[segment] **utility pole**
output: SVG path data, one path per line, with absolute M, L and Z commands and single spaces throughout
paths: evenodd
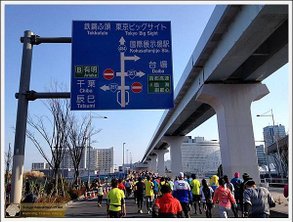
M 96 116 L 92 116 L 92 112 L 90 112 L 90 123 L 89 121 L 90 126 L 88 138 L 88 165 L 87 163 L 88 167 L 88 185 L 90 185 L 90 157 L 91 141 L 91 136 L 92 122 L 92 118 L 101 118 L 106 119 L 109 117 L 105 116 L 99 116 L 101 115 Z
M 24 32 L 23 43 L 23 51 L 22 58 L 21 73 L 19 89 L 19 95 L 17 112 L 16 127 L 15 133 L 14 152 L 13 163 L 12 176 L 11 199 L 11 203 L 20 204 L 22 197 L 23 176 L 24 166 L 24 162 L 25 146 L 27 123 L 28 103 L 28 99 L 26 95 L 30 88 L 30 82 L 31 70 L 32 56 L 33 44 L 31 43 L 31 39 L 34 33 L 29 30 Z

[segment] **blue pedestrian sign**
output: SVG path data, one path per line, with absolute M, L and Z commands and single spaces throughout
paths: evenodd
M 138 21 L 73 21 L 72 34 L 72 62 L 71 85 L 71 110 L 96 110 L 137 109 L 168 109 L 173 107 L 173 88 L 172 65 L 171 22 L 158 22 L 154 21 L 150 22 Z

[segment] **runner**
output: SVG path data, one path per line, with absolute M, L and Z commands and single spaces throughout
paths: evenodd
M 177 199 L 172 196 L 171 192 L 172 192 L 171 188 L 167 185 L 162 185 L 161 190 L 162 196 L 156 199 L 155 203 L 153 207 L 153 217 L 167 218 L 182 217 L 182 208 L 180 203 Z
M 191 176 L 192 178 L 192 182 L 191 180 L 190 185 L 192 189 L 193 200 L 194 206 L 194 214 L 197 215 L 197 205 L 199 209 L 199 213 L 202 214 L 202 210 L 200 204 L 201 195 L 200 194 L 200 185 L 201 187 L 199 180 L 198 180 L 196 175 L 194 174 L 192 174 Z
M 117 189 L 118 183 L 119 182 L 115 179 L 112 179 L 111 184 L 112 188 L 109 192 L 107 198 L 107 215 L 111 218 L 118 218 L 122 217 L 126 215 L 126 210 L 124 197 L 124 192 L 118 188 Z
M 129 198 L 131 196 L 132 190 L 132 186 L 130 180 L 131 179 L 127 179 L 125 183 L 126 193 L 126 198 Z
M 228 214 L 227 211 L 231 209 L 231 204 L 237 205 L 236 204 L 236 202 L 234 198 L 229 189 L 225 187 L 225 182 L 223 178 L 220 178 L 219 181 L 219 186 L 215 191 L 214 197 L 213 198 L 213 202 L 219 206 L 219 213 L 221 218 L 228 218 Z M 236 205 L 235 207 L 237 207 Z
M 243 195 L 244 207 L 244 217 L 255 218 L 269 218 L 270 214 L 270 208 L 276 206 L 275 202 L 270 193 L 266 188 L 262 187 L 257 187 L 254 181 L 252 180 L 247 180 L 244 184 L 245 190 Z
M 184 180 L 184 173 L 182 172 L 180 172 L 178 178 L 180 180 L 175 181 L 174 186 L 173 194 L 175 198 L 176 198 L 180 201 L 184 214 L 186 218 L 190 218 L 190 214 L 189 213 L 190 209 L 189 204 L 191 201 L 191 189 L 189 184 L 185 181 Z
M 154 192 L 153 187 L 154 189 L 154 184 L 151 179 L 150 176 L 147 176 L 147 178 L 145 182 L 145 193 L 146 203 L 147 213 L 150 214 L 151 214 L 152 208 L 152 203 L 154 199 Z
M 242 213 L 242 205 L 243 199 L 242 201 L 243 196 L 243 194 L 242 196 L 243 191 L 241 187 L 242 182 L 243 182 L 241 178 L 239 178 L 240 174 L 239 172 L 235 172 L 234 174 L 234 178 L 231 179 L 231 183 L 233 184 L 234 188 L 234 195 L 237 206 L 237 216 L 238 214 L 238 210 L 240 209 Z
M 101 182 L 99 181 L 98 180 L 97 189 L 98 203 L 98 207 L 102 207 L 102 202 L 104 193 L 103 188 L 103 186 Z
M 227 175 L 224 175 L 223 178 L 225 182 L 225 186 L 231 191 L 231 193 L 235 199 L 234 190 L 235 192 L 234 186 L 231 182 L 230 183 Z M 232 210 L 235 218 L 238 218 L 238 207 L 234 207 L 238 205 L 232 205 Z M 235 200 L 236 202 L 236 199 Z
M 202 179 L 202 185 L 200 189 L 200 192 L 203 204 L 204 211 L 206 212 L 206 216 L 207 218 L 211 218 L 212 216 L 212 211 L 211 213 L 213 206 L 213 194 L 214 192 L 212 188 L 208 185 L 206 180 L 204 179 Z
M 143 182 L 142 183 L 142 178 L 140 177 L 139 176 L 138 181 L 135 185 L 134 184 L 135 190 L 136 199 L 138 208 L 138 213 L 143 213 L 142 208 L 143 203 L 144 189 L 145 186 Z
M 152 179 L 154 185 L 154 189 L 153 187 L 154 193 L 154 198 L 156 199 L 158 195 L 159 191 L 159 181 L 158 183 L 157 178 L 153 177 L 153 181 Z

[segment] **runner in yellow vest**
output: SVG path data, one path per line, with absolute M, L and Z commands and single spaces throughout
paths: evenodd
M 190 185 L 192 189 L 193 200 L 195 213 L 197 216 L 197 204 L 198 206 L 200 215 L 201 213 L 202 215 L 202 210 L 200 204 L 201 197 L 200 194 L 200 186 L 201 186 L 200 182 L 197 178 L 195 174 L 192 174 L 191 176 L 192 178 L 192 182 L 191 180 Z
M 124 197 L 124 192 L 118 188 L 117 189 L 118 184 L 118 182 L 116 179 L 112 179 L 111 184 L 112 188 L 109 192 L 107 196 L 107 214 L 108 214 L 110 218 L 118 218 L 126 215 L 125 200 L 124 201 L 125 195 Z
M 153 187 L 154 189 L 154 184 L 151 180 L 150 176 L 147 176 L 147 178 L 144 183 L 145 183 L 145 191 L 146 205 L 148 214 L 150 214 L 152 210 L 152 203 L 154 199 L 154 192 Z

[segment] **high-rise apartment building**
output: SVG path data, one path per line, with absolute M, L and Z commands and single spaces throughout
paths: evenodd
M 100 173 L 113 173 L 113 147 L 111 147 L 107 149 L 96 149 L 92 147 L 83 150 L 83 152 L 81 156 L 81 160 L 79 165 L 79 169 L 84 170 L 88 170 L 92 171 L 96 171 Z M 64 168 L 73 169 L 73 164 L 71 156 L 69 150 L 66 150 L 64 156 L 64 157 L 61 163 L 61 168 Z
M 278 140 L 286 136 L 285 127 L 283 125 L 279 124 L 280 125 L 267 126 L 264 128 L 263 129 L 263 134 L 265 143 L 265 147 L 267 147 L 275 143 L 276 139 L 278 139 Z
M 113 147 L 110 148 L 106 149 L 91 149 L 90 158 L 90 170 L 95 170 L 102 174 L 105 173 L 113 173 L 114 171 L 113 165 L 114 167 L 113 158 Z
M 69 149 L 66 149 L 64 153 L 64 157 L 62 161 L 60 166 L 62 167 L 60 168 L 69 169 L 73 169 L 74 167 L 73 168 L 73 163 L 70 153 Z M 83 148 L 83 153 L 82 153 L 80 162 L 79 167 L 79 169 L 83 169 L 87 168 L 87 163 L 86 159 L 87 155 L 85 154 L 87 150 L 86 147 L 84 150 Z
M 258 165 L 261 166 L 267 165 L 267 154 L 266 156 L 264 145 L 258 145 L 257 147 L 256 145 L 256 150 L 258 161 Z

